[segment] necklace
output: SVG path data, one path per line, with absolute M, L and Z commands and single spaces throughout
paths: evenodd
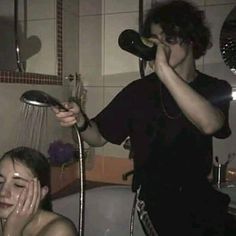
M 164 103 L 164 98 L 162 92 L 162 84 L 160 81 L 160 87 L 159 85 L 160 91 L 160 101 L 162 110 L 165 116 L 169 118 L 170 119 L 177 119 L 181 117 L 182 116 L 182 112 L 181 112 L 174 116 L 169 114 L 167 110 L 166 105 Z

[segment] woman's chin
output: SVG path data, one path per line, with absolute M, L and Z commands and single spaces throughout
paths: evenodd
M 11 208 L 13 207 L 10 207 L 6 209 L 1 209 L 0 207 L 0 218 L 3 219 L 7 219 L 8 215 L 9 216 L 13 209 Z

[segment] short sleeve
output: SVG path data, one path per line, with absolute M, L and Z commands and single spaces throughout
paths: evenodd
M 229 112 L 230 102 L 232 99 L 232 89 L 231 85 L 227 82 L 222 80 L 218 80 L 218 81 L 214 87 L 214 90 L 212 103 L 223 112 L 225 119 L 225 121 L 223 127 L 214 134 L 214 137 L 223 139 L 229 137 L 231 133 L 231 130 L 229 124 Z
M 129 125 L 131 106 L 132 96 L 133 92 L 131 91 L 130 86 L 127 86 L 119 92 L 107 106 L 95 117 L 91 120 L 95 121 L 102 136 L 108 141 L 115 144 L 120 144 L 125 140 L 128 135 L 129 129 Z

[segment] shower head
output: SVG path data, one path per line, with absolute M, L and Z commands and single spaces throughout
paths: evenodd
M 75 129 L 77 141 L 78 146 L 76 150 L 76 156 L 78 152 L 79 158 L 80 186 L 79 207 L 79 223 L 78 228 L 81 236 L 83 235 L 84 216 L 85 208 L 84 209 L 85 195 L 84 187 L 85 181 L 85 172 L 84 165 L 85 167 L 84 159 L 84 155 L 83 144 L 78 125 L 76 122 L 73 126 L 74 130 Z M 29 90 L 22 94 L 20 98 L 21 101 L 25 103 L 30 105 L 42 107 L 46 107 L 55 106 L 64 111 L 68 111 L 68 109 L 61 104 L 58 100 L 44 92 L 39 90 Z
M 20 100 L 27 104 L 35 106 L 46 107 L 54 106 L 66 111 L 68 111 L 69 110 L 65 107 L 55 98 L 42 91 L 38 90 L 29 90 L 22 94 Z

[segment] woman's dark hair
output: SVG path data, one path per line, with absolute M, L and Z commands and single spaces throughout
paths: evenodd
M 188 2 L 180 0 L 174 0 L 161 3 L 156 3 L 149 11 L 146 16 L 141 34 L 145 37 L 151 37 L 151 24 L 159 24 L 163 30 L 166 36 L 166 40 L 170 39 L 176 42 L 179 38 L 181 41 L 181 43 L 192 43 L 193 47 L 193 55 L 195 59 L 197 59 L 204 55 L 211 44 L 210 39 L 211 36 L 210 31 L 205 22 L 205 17 L 204 12 L 200 10 L 192 4 Z
M 10 158 L 13 162 L 18 161 L 24 165 L 31 170 L 35 177 L 37 177 L 40 183 L 40 187 L 47 186 L 49 190 L 48 192 L 42 201 L 41 204 L 42 209 L 50 211 L 52 211 L 51 194 L 50 173 L 50 166 L 48 160 L 43 154 L 36 150 L 28 147 L 17 147 L 5 153 L 0 160 L 0 161 L 4 159 L 5 158 Z

